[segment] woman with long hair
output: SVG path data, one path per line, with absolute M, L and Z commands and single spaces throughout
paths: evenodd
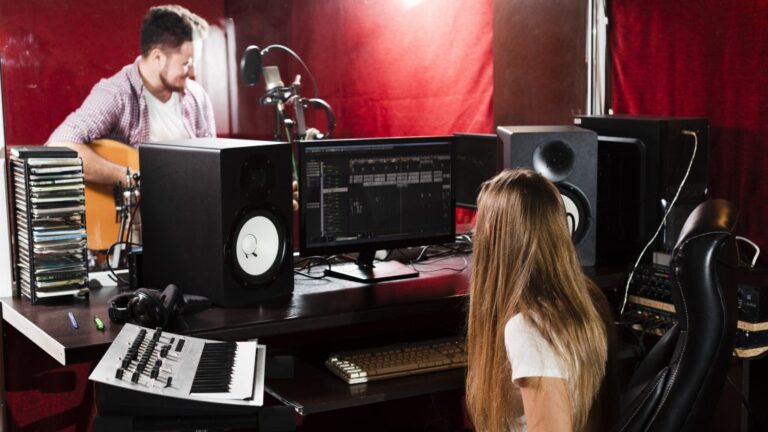
M 604 299 L 601 292 L 583 273 L 568 229 L 561 195 L 553 184 L 540 175 L 530 170 L 506 170 L 484 184 L 478 198 L 478 212 L 474 240 L 467 336 L 468 372 L 466 386 L 467 406 L 477 431 L 571 431 L 582 431 L 588 428 L 590 410 L 603 381 L 607 356 L 606 326 L 600 313 Z

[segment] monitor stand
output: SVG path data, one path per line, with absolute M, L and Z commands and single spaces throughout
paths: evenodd
M 366 283 L 373 283 L 405 278 L 418 277 L 419 273 L 411 267 L 397 261 L 379 261 L 374 264 L 373 259 L 376 251 L 367 250 L 360 253 L 356 262 L 340 264 L 334 264 L 331 269 L 324 271 L 326 275 L 348 280 Z

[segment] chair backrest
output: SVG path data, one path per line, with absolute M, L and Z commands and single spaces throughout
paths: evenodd
M 708 430 L 723 387 L 733 350 L 737 316 L 735 271 L 738 263 L 738 256 L 732 231 L 736 221 L 736 210 L 729 202 L 722 200 L 709 200 L 698 206 L 687 219 L 673 252 L 670 273 L 673 300 L 677 317 L 677 325 L 661 338 L 640 365 L 631 379 L 625 394 L 619 419 L 613 430 L 623 432 L 646 431 L 695 431 Z

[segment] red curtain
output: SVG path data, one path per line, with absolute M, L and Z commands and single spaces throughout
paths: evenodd
M 337 137 L 373 137 L 448 134 L 455 132 L 489 132 L 493 130 L 492 105 L 493 82 L 492 69 L 492 0 L 459 1 L 423 0 L 361 1 L 357 0 L 315 1 L 293 1 L 289 23 L 288 44 L 305 60 L 317 81 L 321 98 L 325 99 L 333 106 L 338 122 Z M 283 80 L 288 81 L 297 73 L 302 73 L 303 95 L 310 95 L 309 79 L 301 69 L 294 68 L 291 74 L 283 73 Z M 323 129 L 322 117 L 313 124 Z
M 703 116 L 710 119 L 709 185 L 711 197 L 729 199 L 741 211 L 737 232 L 750 238 L 763 248 L 768 248 L 768 180 L 763 170 L 768 164 L 768 52 L 768 3 L 760 0 L 734 1 L 727 2 L 712 0 L 644 0 L 611 0 L 609 8 L 609 43 L 612 54 L 611 65 L 611 103 L 615 113 L 675 116 Z

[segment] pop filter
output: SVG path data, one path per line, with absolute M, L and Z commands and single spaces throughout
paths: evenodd
M 246 48 L 242 57 L 240 66 L 241 72 L 241 78 L 247 85 L 252 86 L 256 84 L 261 77 L 263 64 L 261 51 L 259 47 L 255 45 L 251 45 Z

